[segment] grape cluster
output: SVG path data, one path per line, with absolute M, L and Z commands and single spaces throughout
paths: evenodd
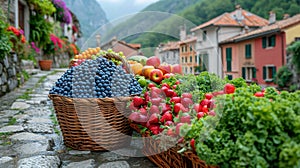
M 142 89 L 132 74 L 127 74 L 124 70 L 121 65 L 117 66 L 113 62 L 102 57 L 99 57 L 95 60 L 88 60 L 84 62 L 79 66 L 73 67 L 66 71 L 58 81 L 56 82 L 54 87 L 50 90 L 49 94 L 57 94 L 73 98 L 94 98 L 117 97 L 126 97 L 132 95 L 138 95 L 142 93 Z

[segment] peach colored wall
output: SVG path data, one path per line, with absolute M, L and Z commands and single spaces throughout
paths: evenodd
M 284 30 L 286 34 L 286 44 L 288 45 L 295 40 L 295 37 L 300 37 L 300 24 L 298 24 L 294 26 Z
M 234 43 L 230 43 L 232 44 L 228 44 L 222 45 L 222 57 L 223 67 L 222 65 L 223 69 L 223 76 L 226 77 L 228 75 L 232 75 L 234 79 L 239 77 L 239 67 L 238 50 L 238 45 Z M 227 68 L 226 55 L 226 48 L 230 48 L 231 46 L 232 50 L 232 70 L 231 72 L 227 72 Z

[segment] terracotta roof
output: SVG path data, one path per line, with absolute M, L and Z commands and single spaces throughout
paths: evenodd
M 176 42 L 170 42 L 163 44 L 162 45 L 161 51 L 164 51 L 175 50 L 179 49 L 179 42 L 178 41 Z
M 141 44 L 135 44 L 129 43 L 127 44 L 134 48 L 139 49 L 141 48 Z
M 198 26 L 191 29 L 191 31 L 195 31 L 209 26 L 236 26 L 241 27 L 245 26 L 252 27 L 259 27 L 264 26 L 268 24 L 268 20 L 267 20 L 256 15 L 252 13 L 245 10 L 242 10 L 242 14 L 243 18 L 241 21 L 238 21 L 236 15 L 238 9 L 230 13 L 227 13 L 227 12 L 213 19 Z
M 197 40 L 197 37 L 191 37 L 185 40 L 181 41 L 180 40 L 180 44 L 184 44 L 193 42 Z
M 278 31 L 282 31 L 282 29 L 284 29 L 294 25 L 300 23 L 300 14 L 298 14 L 294 16 L 287 19 L 278 21 L 270 25 L 265 26 L 261 28 L 251 31 L 247 33 L 230 38 L 221 42 L 221 44 L 224 43 L 229 43 L 231 42 L 240 41 L 253 38 L 260 36 L 262 36 L 266 34 Z

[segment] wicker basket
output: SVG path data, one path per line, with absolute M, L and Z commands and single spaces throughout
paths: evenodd
M 130 110 L 126 106 L 131 97 L 111 98 L 70 98 L 58 95 L 49 95 L 49 97 L 53 102 L 53 104 L 60 127 L 62 132 L 65 145 L 74 149 L 79 150 L 102 151 L 118 149 L 129 145 L 131 141 L 132 130 L 127 118 L 130 114 Z M 131 70 L 125 60 L 116 55 L 108 54 L 103 57 L 110 58 L 114 58 L 122 61 L 126 71 L 131 73 Z
M 144 146 L 143 151 L 146 156 L 154 163 L 159 167 L 162 168 L 218 168 L 218 166 L 211 166 L 206 164 L 205 161 L 201 160 L 194 152 L 190 151 L 184 152 L 184 155 L 177 153 L 181 149 L 180 148 L 176 146 L 168 149 L 169 150 L 163 151 L 161 150 L 159 146 L 159 141 L 155 140 L 154 139 L 150 137 L 150 133 L 148 132 L 141 133 L 141 131 L 137 124 L 133 123 L 130 123 L 131 128 L 142 135 L 144 137 L 149 137 L 143 139 Z
M 149 132 L 142 133 L 137 125 L 138 124 L 131 123 L 130 126 L 144 137 L 143 140 L 144 145 L 143 150 L 144 155 L 145 155 L 154 163 L 159 167 L 162 168 L 190 168 L 192 165 L 189 159 L 188 159 L 183 155 L 178 153 L 179 148 L 178 147 L 174 147 L 170 148 L 167 150 L 162 151 L 159 146 L 160 141 L 152 139 Z

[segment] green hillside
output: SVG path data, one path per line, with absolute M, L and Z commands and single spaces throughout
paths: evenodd
M 183 11 L 186 7 L 193 5 L 200 0 L 161 0 L 157 2 L 150 5 L 143 10 L 139 13 L 133 16 L 129 19 L 123 22 L 112 28 L 104 34 L 102 34 L 102 42 L 108 41 L 115 36 L 122 40 L 126 39 L 128 42 L 127 38 L 130 40 L 139 36 L 139 33 L 147 32 L 151 32 L 152 30 L 151 29 L 160 23 L 164 20 L 172 16 L 173 15 Z

